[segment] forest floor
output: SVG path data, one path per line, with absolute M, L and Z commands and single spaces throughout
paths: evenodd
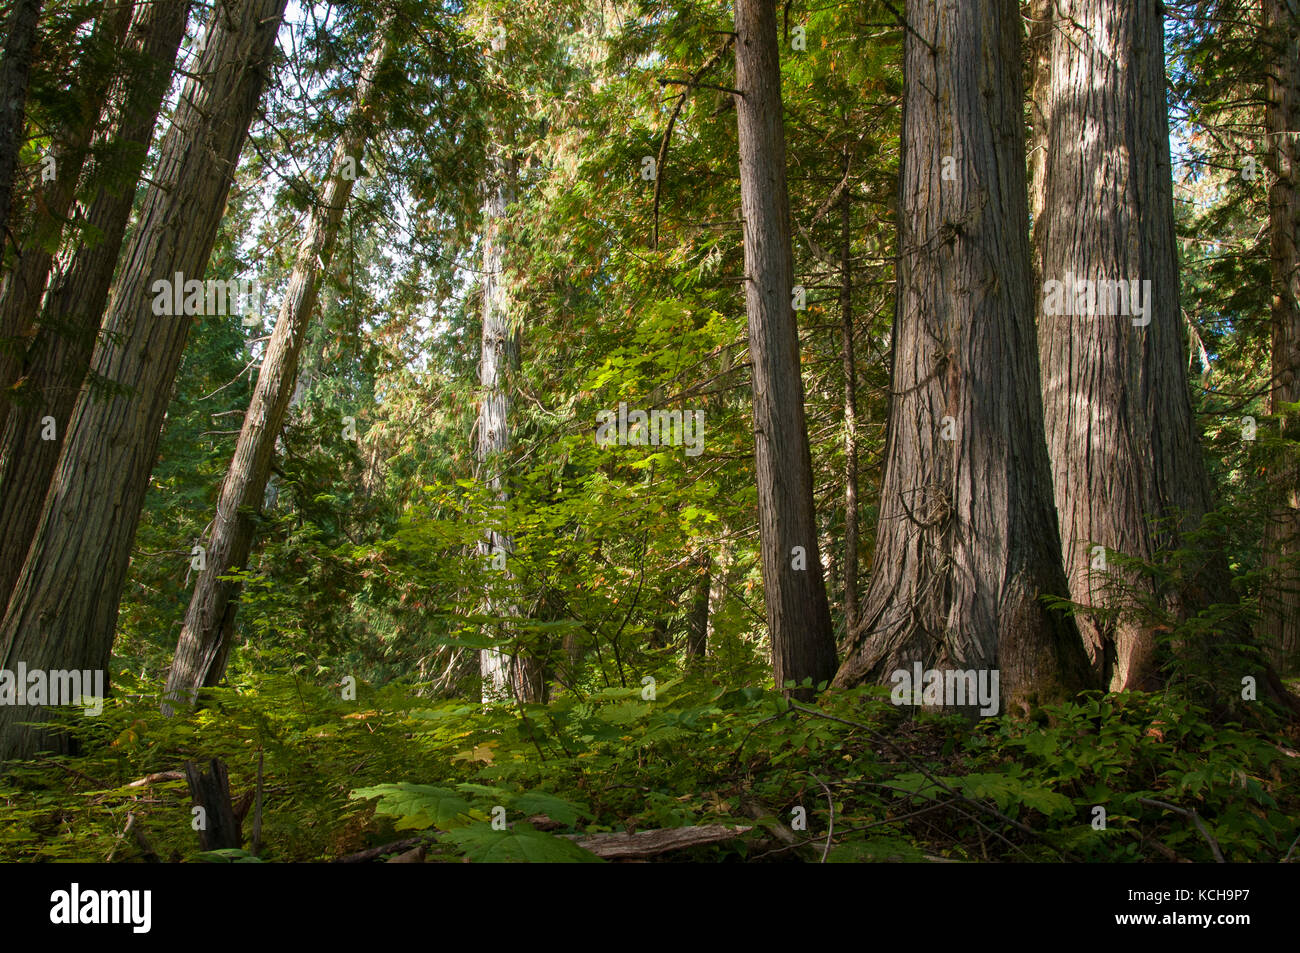
M 725 687 L 720 677 L 699 673 L 662 679 L 653 689 L 620 686 L 522 708 L 422 699 L 407 686 L 358 687 L 358 700 L 343 700 L 338 689 L 282 675 L 211 693 L 207 706 L 189 717 L 164 718 L 142 686 L 120 684 L 99 718 L 78 721 L 74 753 L 11 764 L 0 780 L 0 859 L 35 861 L 293 861 L 360 860 L 523 861 L 620 859 L 629 853 L 612 834 L 692 828 L 629 851 L 653 859 L 723 862 L 916 861 L 1278 861 L 1296 858 L 1300 829 L 1300 744 L 1296 729 L 1262 714 L 1249 725 L 1227 713 L 1214 714 L 1173 694 L 1091 694 L 1019 721 L 1004 717 L 967 721 L 892 705 L 886 688 L 823 693 L 816 703 L 791 703 L 770 689 Z M 204 852 L 184 767 L 189 760 L 207 769 L 213 758 L 225 764 L 243 846 Z

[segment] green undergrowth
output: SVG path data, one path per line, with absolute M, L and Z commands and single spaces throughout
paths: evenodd
M 358 688 L 356 701 L 343 701 L 338 690 L 281 675 L 210 693 L 209 706 L 188 717 L 163 718 L 144 687 L 121 683 L 100 717 L 70 723 L 79 753 L 11 764 L 0 780 L 0 858 L 27 861 L 142 860 L 149 850 L 165 861 L 252 861 L 253 797 L 261 759 L 263 804 L 259 858 L 264 861 L 322 861 L 417 836 L 432 861 L 598 861 L 570 836 L 720 823 L 751 828 L 733 839 L 663 855 L 664 859 L 738 862 L 935 861 L 1213 861 L 1217 849 L 1227 861 L 1277 862 L 1288 855 L 1300 830 L 1300 758 L 1281 729 L 1216 720 L 1207 709 L 1172 695 L 1090 695 L 1037 713 L 1033 722 L 988 717 L 977 724 L 893 706 L 882 688 L 822 694 L 816 703 L 790 703 L 773 691 L 719 684 L 705 673 L 681 678 L 666 672 L 653 693 L 633 684 L 521 709 L 429 700 L 400 685 Z M 201 853 L 185 780 L 133 781 L 215 758 L 226 762 L 236 810 L 244 809 L 245 850 Z

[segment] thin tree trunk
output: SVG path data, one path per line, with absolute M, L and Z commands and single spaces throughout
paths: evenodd
M 1266 41 L 1274 51 L 1265 83 L 1267 148 L 1272 179 L 1269 194 L 1272 354 L 1273 383 L 1270 412 L 1281 416 L 1283 437 L 1300 443 L 1300 413 L 1283 411 L 1283 403 L 1300 403 L 1300 15 L 1293 0 L 1263 0 Z M 1300 469 L 1296 465 L 1294 443 L 1284 464 L 1272 474 L 1270 495 L 1278 503 L 1265 532 L 1264 567 L 1275 574 L 1262 595 L 1261 639 L 1279 670 L 1286 672 L 1300 671 Z
M 1029 205 L 1031 228 L 1036 229 L 1042 217 L 1045 191 L 1044 185 L 1048 140 L 1048 118 L 1051 100 L 1049 95 L 1052 71 L 1051 57 L 1053 29 L 1054 0 L 1028 0 L 1028 35 L 1025 46 L 1030 94 L 1030 132 L 1027 157 L 1028 171 Z M 1041 280 L 1036 276 L 1035 287 L 1041 287 Z M 1034 255 L 1034 268 L 1039 266 L 1038 258 Z
M 163 710 L 169 714 L 173 705 L 193 706 L 200 688 L 214 686 L 222 679 L 231 644 L 240 584 L 225 578 L 247 565 L 280 430 L 295 387 L 299 359 L 315 309 L 322 274 L 332 259 L 338 232 L 358 174 L 365 140 L 376 114 L 375 79 L 391 45 L 390 23 L 381 24 L 356 89 L 354 113 L 337 144 L 320 196 L 298 249 L 295 263 L 227 474 L 224 479 L 205 549 L 205 565 L 196 582 L 167 681 Z
M 711 569 L 706 624 L 706 632 L 704 640 L 706 651 L 716 651 L 717 642 L 715 637 L 716 627 L 726 601 L 731 571 L 731 554 L 729 541 L 723 540 L 720 544 L 718 554 Z
M 836 651 L 819 550 L 797 326 L 792 304 L 794 283 L 776 16 L 773 0 L 735 0 L 737 113 L 742 207 L 744 222 L 745 287 L 751 357 L 761 549 L 767 620 L 777 689 L 811 678 L 813 685 L 828 681 L 835 673 Z
M 53 179 L 46 182 L 43 170 L 39 208 L 20 237 L 20 255 L 0 288 L 0 338 L 5 343 L 0 349 L 0 428 L 5 425 L 15 384 L 23 364 L 23 352 L 31 334 L 54 256 L 48 249 L 57 246 L 75 195 L 88 150 L 104 109 L 114 72 L 93 61 L 81 64 L 80 72 L 86 76 L 81 114 L 68 120 L 53 138 L 49 155 L 53 162 Z M 90 45 L 91 50 L 120 49 L 132 17 L 132 3 L 108 0 L 96 21 Z
M 702 658 L 706 655 L 709 622 L 712 558 L 709 550 L 700 550 L 693 561 L 697 575 L 692 601 L 688 616 L 686 650 L 685 655 L 688 660 Z
M 845 527 L 843 569 L 845 633 L 855 632 L 858 616 L 858 462 L 856 374 L 852 298 L 851 233 L 851 202 L 847 179 L 850 170 L 851 154 L 847 144 L 842 155 L 846 184 L 841 199 L 841 282 L 842 360 L 844 379 L 845 455 Z
M 33 53 L 37 40 L 37 25 L 44 0 L 16 0 L 4 25 L 6 38 L 0 57 L 0 255 L 10 237 L 9 223 L 17 161 L 24 139 L 25 111 Z
M 1198 523 L 1210 507 L 1209 483 L 1195 432 L 1185 375 L 1186 345 L 1179 299 L 1163 48 L 1163 20 L 1158 4 L 1147 0 L 1057 0 L 1051 36 L 1050 78 L 1035 92 L 1046 97 L 1047 140 L 1043 176 L 1043 212 L 1034 234 L 1043 288 L 1038 303 L 1044 413 L 1070 598 L 1085 606 L 1124 606 L 1115 584 L 1150 592 L 1148 584 L 1105 561 L 1098 546 L 1147 561 Z M 1159 662 L 1152 622 L 1133 615 L 1112 623 L 1082 613 L 1076 618 L 1095 672 L 1113 689 L 1153 688 L 1158 682 Z M 1132 313 L 1132 290 L 1141 294 L 1146 314 L 1078 314 L 1089 302 L 1068 301 L 1089 287 L 1079 281 L 1125 281 Z M 1209 576 L 1192 573 L 1185 591 L 1161 594 L 1176 614 L 1190 603 L 1208 601 Z M 1123 295 L 1108 289 L 1092 307 L 1123 313 Z M 1061 282 L 1057 297 L 1047 283 Z
M 1018 711 L 1087 686 L 1088 672 L 1076 629 L 1066 615 L 1047 609 L 1041 597 L 1066 592 L 1042 424 L 1028 248 L 1019 15 L 1016 0 L 968 0 L 959 4 L 908 0 L 899 217 L 898 293 L 893 336 L 892 394 L 877 540 L 856 646 L 836 676 L 837 686 L 888 680 L 895 670 L 997 669 L 1004 708 Z
M 161 0 L 139 6 L 126 46 L 154 64 L 151 76 L 135 71 L 117 81 L 109 108 L 114 114 L 99 137 L 114 155 L 123 155 L 126 165 L 112 184 L 104 183 L 84 214 L 85 233 L 100 236 L 96 242 L 81 241 L 66 268 L 55 270 L 46 289 L 36 336 L 28 349 L 24 388 L 29 398 L 11 408 L 0 437 L 0 603 L 7 603 L 38 525 L 45 496 L 58 461 L 63 436 L 90 362 L 137 187 L 187 19 L 189 0 Z
M 201 60 L 182 92 L 122 270 L 91 369 L 115 386 L 109 396 L 83 389 L 71 421 L 41 520 L 0 629 L 0 667 L 12 669 L 21 661 L 31 669 L 107 669 L 120 598 L 136 528 L 156 456 L 160 431 L 192 320 L 185 316 L 154 315 L 156 284 L 175 279 L 202 280 L 242 147 L 268 75 L 286 0 L 240 0 L 232 8 L 213 11 Z M 42 740 L 38 731 L 20 725 L 41 715 L 31 706 L 0 706 L 0 760 L 33 751 Z

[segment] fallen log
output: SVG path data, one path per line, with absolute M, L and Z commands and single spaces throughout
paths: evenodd
M 140 787 L 155 783 L 166 781 L 177 781 L 186 779 L 186 775 L 183 771 L 177 770 L 169 770 L 165 771 L 155 772 L 128 783 L 124 787 L 131 788 Z
M 375 860 L 386 854 L 400 854 L 424 843 L 425 837 L 416 836 L 380 845 L 337 858 L 330 862 L 335 863 L 362 863 Z
M 730 840 L 752 830 L 752 826 L 732 826 L 715 824 L 707 825 L 649 830 L 632 833 L 614 832 L 607 833 L 562 835 L 593 854 L 606 859 L 630 859 L 651 857 L 677 850 Z
M 423 844 L 419 844 L 410 850 L 396 856 L 390 858 L 386 863 L 424 863 L 426 855 L 426 849 Z

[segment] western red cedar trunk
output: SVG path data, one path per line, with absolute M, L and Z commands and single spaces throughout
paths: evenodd
M 856 373 L 852 299 L 851 232 L 851 201 L 848 180 L 852 155 L 846 144 L 843 154 L 845 185 L 841 198 L 841 311 L 842 339 L 841 354 L 844 378 L 845 460 L 845 527 L 843 568 L 845 630 L 848 634 L 855 630 L 858 617 L 858 468 Z
M 40 196 L 22 234 L 16 236 L 21 252 L 0 289 L 0 364 L 0 427 L 4 426 L 28 344 L 54 256 L 48 249 L 57 246 L 75 195 L 88 150 L 105 105 L 114 71 L 100 59 L 106 51 L 120 49 L 132 18 L 132 3 L 108 1 L 96 19 L 86 58 L 79 65 L 79 72 L 86 77 L 78 104 L 80 110 L 61 124 L 52 136 L 47 156 L 53 161 L 53 179 L 45 180 L 43 162 L 38 187 Z
M 192 321 L 191 317 L 154 315 L 155 284 L 180 274 L 187 280 L 202 279 L 245 138 L 268 76 L 286 0 L 240 0 L 229 9 L 218 8 L 209 20 L 204 54 L 183 89 L 127 253 L 91 369 L 115 386 L 109 395 L 84 389 L 75 408 L 37 532 L 0 627 L 0 667 L 105 669 L 110 656 L 120 596 L 139 515 L 157 453 L 158 436 Z M 40 717 L 31 706 L 0 706 L 0 760 L 33 751 L 42 741 L 40 733 L 19 723 Z
M 389 23 L 381 25 L 356 88 L 354 112 L 337 144 L 318 200 L 297 251 L 296 259 L 229 468 L 222 484 L 215 513 L 205 544 L 205 568 L 198 574 L 167 681 L 163 711 L 170 712 L 173 705 L 194 705 L 199 688 L 216 685 L 223 676 L 233 634 L 240 584 L 223 577 L 246 567 L 280 431 L 295 386 L 299 359 L 315 309 L 322 273 L 332 259 L 338 232 L 359 171 L 366 135 L 376 114 L 375 78 L 390 48 Z
M 46 290 L 35 337 L 27 350 L 24 378 L 25 399 L 11 408 L 0 435 L 0 603 L 7 603 L 40 519 L 43 502 L 58 460 L 64 434 L 89 364 L 141 173 L 184 30 L 189 6 L 188 0 L 161 0 L 139 5 L 126 43 L 153 65 L 148 75 L 135 71 L 115 82 L 107 127 L 98 137 L 124 165 L 101 187 L 82 215 L 87 233 L 99 236 L 97 241 L 80 241 L 66 268 L 55 269 Z M 47 417 L 52 420 L 54 439 L 43 439 Z
M 1265 83 L 1267 155 L 1272 179 L 1269 192 L 1271 299 L 1271 357 L 1273 381 L 1269 411 L 1282 417 L 1282 434 L 1300 443 L 1300 413 L 1284 410 L 1282 405 L 1300 402 L 1300 13 L 1284 0 L 1263 0 L 1266 45 L 1271 51 Z M 1276 506 L 1265 532 L 1264 565 L 1276 575 L 1262 594 L 1261 638 L 1279 671 L 1300 671 L 1300 474 L 1293 451 L 1288 462 L 1270 471 L 1270 495 Z
M 18 156 L 25 138 L 25 111 L 33 54 L 37 41 L 37 26 L 43 4 L 42 0 L 17 0 L 4 23 L 5 40 L 0 56 L 0 254 L 5 249 L 9 240 L 9 221 Z
M 1087 686 L 1088 672 L 1077 631 L 1066 615 L 1047 609 L 1041 597 L 1066 592 L 1043 433 L 1030 281 L 1023 124 L 1019 13 L 1015 0 L 967 0 L 958 4 L 908 0 L 900 189 L 898 283 L 893 338 L 892 391 L 878 529 L 871 578 L 852 652 L 836 676 L 837 686 L 887 680 L 898 669 L 997 669 L 1005 707 L 1018 710 Z
M 798 333 L 792 302 L 794 284 L 775 4 L 770 0 L 735 0 L 737 110 L 745 266 L 745 289 L 752 368 L 753 407 L 763 581 L 776 687 L 810 678 L 814 685 L 834 676 L 836 652 L 818 545 Z
M 1194 426 L 1186 378 L 1186 343 L 1179 301 L 1161 10 L 1153 0 L 1057 0 L 1050 38 L 1050 61 L 1036 94 L 1045 98 L 1046 139 L 1042 173 L 1043 209 L 1034 236 L 1042 283 L 1037 289 L 1045 423 L 1061 529 L 1062 554 L 1074 602 L 1117 608 L 1126 600 L 1113 587 L 1117 582 L 1150 593 L 1143 580 L 1101 562 L 1099 546 L 1146 560 L 1199 522 L 1210 506 L 1209 484 Z M 1153 688 L 1158 682 L 1157 645 L 1150 621 L 1133 617 L 1112 622 L 1081 613 L 1077 619 L 1094 670 L 1112 689 Z M 1047 314 L 1089 287 L 1077 282 L 1150 282 L 1143 315 Z M 1177 613 L 1190 603 L 1228 597 L 1225 574 L 1193 573 L 1183 591 L 1162 594 Z M 1122 297 L 1110 291 L 1098 298 L 1108 311 L 1123 311 Z M 1051 281 L 1071 284 L 1055 302 L 1045 293 Z
M 480 395 L 475 433 L 475 453 L 484 486 L 501 507 L 498 512 L 503 514 L 508 496 L 503 474 L 510 442 L 511 389 L 520 358 L 519 331 L 511 325 L 509 310 L 509 295 L 504 272 L 505 242 L 503 227 L 506 211 L 515 198 L 517 167 L 513 156 L 504 156 L 494 161 L 494 179 L 484 211 L 482 327 L 479 372 Z M 535 702 L 543 699 L 545 688 L 541 664 L 526 651 L 511 652 L 495 647 L 480 650 L 481 700 L 498 701 L 511 697 L 524 702 Z M 520 614 L 514 601 L 515 575 L 511 560 L 515 544 L 502 526 L 494 526 L 479 546 L 489 576 L 485 606 L 486 615 L 508 620 Z M 518 634 L 507 621 L 498 627 L 499 635 L 506 641 Z M 504 568 L 495 568 L 504 558 Z

